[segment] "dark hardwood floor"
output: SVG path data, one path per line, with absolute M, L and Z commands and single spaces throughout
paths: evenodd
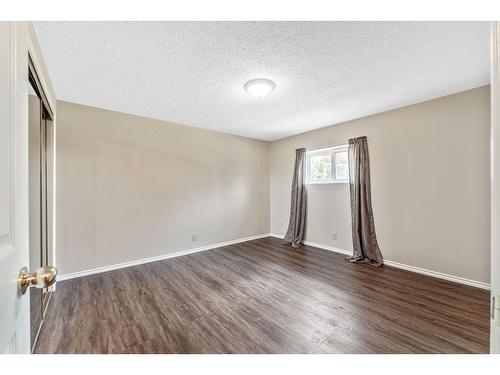
M 487 291 L 439 280 L 389 267 L 375 268 L 365 264 L 352 264 L 344 260 L 344 256 L 308 246 L 295 250 L 281 244 L 279 239 L 266 238 L 190 255 L 61 282 L 53 296 L 36 348 L 36 353 L 487 353 L 489 344 L 489 295 Z

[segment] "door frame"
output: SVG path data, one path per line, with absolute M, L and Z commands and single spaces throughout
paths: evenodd
M 53 173 L 53 168 L 48 169 L 53 161 L 54 154 L 50 155 L 54 144 L 53 139 L 49 141 L 49 137 L 54 137 L 53 124 L 53 113 L 36 69 L 33 63 L 30 53 L 28 53 L 28 69 L 30 85 L 39 100 L 39 115 L 36 119 L 39 137 L 35 137 L 38 144 L 36 151 L 32 149 L 32 127 L 31 108 L 29 117 L 30 157 L 29 185 L 30 193 L 30 204 L 40 205 L 35 211 L 40 213 L 39 221 L 33 214 L 33 207 L 30 206 L 30 231 L 33 229 L 33 224 L 38 225 L 37 234 L 40 230 L 40 238 L 30 238 L 30 257 L 34 255 L 33 242 L 38 242 L 40 253 L 40 264 L 35 265 L 30 258 L 30 268 L 52 265 L 52 237 L 53 223 L 52 219 L 53 209 L 47 205 L 55 198 L 49 195 L 52 191 L 49 186 L 53 188 L 53 175 L 49 175 L 49 171 Z M 47 288 L 30 290 L 30 314 L 37 314 L 37 320 L 33 320 L 34 316 L 31 316 L 31 352 L 35 350 L 38 337 L 44 322 L 44 318 L 51 296 L 51 290 Z M 36 182 L 30 179 L 35 176 L 31 170 L 33 157 L 37 160 L 37 165 Z M 31 201 L 32 193 L 36 186 L 35 194 L 40 196 L 35 203 Z M 39 304 L 39 308 L 33 309 L 34 304 Z M 49 143 L 52 147 L 47 150 Z M 34 233 L 30 232 L 30 237 Z
M 36 81 L 41 90 L 42 101 L 47 109 L 52 121 L 53 133 L 53 146 L 52 151 L 53 169 L 50 178 L 53 184 L 52 195 L 52 221 L 51 225 L 52 231 L 52 251 L 49 255 L 48 261 L 52 266 L 57 267 L 56 256 L 56 191 L 57 187 L 56 180 L 56 157 L 57 121 L 57 114 L 56 97 L 39 43 L 37 35 L 32 22 L 27 22 L 28 36 L 28 47 L 27 51 L 28 57 L 28 64 L 27 69 L 36 73 L 33 77 Z M 49 287 L 49 291 L 56 290 L 56 283 Z M 28 75 L 28 85 L 30 77 Z
M 51 199 L 52 205 L 51 209 L 52 215 L 50 228 L 52 232 L 51 237 L 52 249 L 49 249 L 47 263 L 50 265 L 57 267 L 56 263 L 55 248 L 55 206 L 56 198 L 55 194 L 56 188 L 56 130 L 56 107 L 55 96 L 43 58 L 36 34 L 32 22 L 29 22 L 29 27 L 30 37 L 28 40 L 28 64 L 27 68 L 28 76 L 28 84 L 31 85 L 40 97 L 43 104 L 41 109 L 45 116 L 49 117 L 53 127 L 52 154 L 53 167 L 51 176 L 46 175 L 47 181 L 50 177 L 53 186 Z M 50 301 L 50 297 L 51 293 L 42 301 L 42 321 L 36 335 L 33 346 L 30 351 L 34 351 L 39 333 L 43 324 L 43 319 L 45 315 L 45 311 Z M 50 293 L 55 290 L 56 285 L 54 284 L 46 290 Z
M 497 306 L 500 292 L 500 232 L 498 229 L 500 225 L 500 22 L 492 22 L 491 25 L 491 129 L 491 273 L 491 293 L 492 299 L 490 333 L 490 353 L 500 353 L 500 326 L 494 320 L 495 314 L 499 320 L 500 310 L 495 310 L 494 301 L 494 296 L 496 296 Z

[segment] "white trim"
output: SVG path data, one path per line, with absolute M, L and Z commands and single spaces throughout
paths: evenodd
M 273 237 L 282 239 L 283 235 L 272 233 L 268 233 L 229 241 L 192 249 L 185 250 L 161 255 L 160 256 L 145 258 L 127 262 L 86 270 L 58 276 L 58 281 L 62 281 L 85 276 L 134 266 L 157 261 L 181 256 L 222 247 L 267 237 Z M 437 278 L 457 283 L 488 290 L 490 289 L 490 284 L 430 270 L 384 259 L 384 264 L 388 266 Z M 351 251 L 309 241 L 303 241 L 306 245 L 315 247 L 321 249 L 338 253 L 345 255 L 352 255 Z
M 306 182 L 306 185 L 320 185 L 337 184 L 349 184 L 349 180 L 329 180 L 331 181 L 321 182 Z
M 453 282 L 483 289 L 490 290 L 490 284 L 482 282 L 464 278 L 435 271 L 413 266 L 389 260 L 384 259 L 384 264 L 388 266 L 394 267 L 400 269 L 425 275 Z M 335 252 L 346 255 L 351 255 L 352 251 L 337 248 L 330 246 L 312 242 L 308 241 L 304 241 L 304 244 L 326 250 Z M 283 235 L 271 233 L 270 236 L 282 239 Z
M 500 175 L 499 171 L 500 159 L 500 55 L 500 22 L 491 22 L 491 71 L 490 75 L 491 79 L 491 95 L 490 108 L 491 114 L 490 135 L 491 139 L 490 164 L 490 210 L 491 246 L 490 271 L 492 288 L 491 289 L 491 297 L 499 298 L 500 290 L 500 235 L 498 229 L 500 222 Z M 497 318 L 494 316 L 499 312 L 492 309 L 490 331 L 490 353 L 495 354 L 500 354 L 500 329 Z
M 76 272 L 63 275 L 57 277 L 57 281 L 62 281 L 85 276 L 134 266 L 157 261 L 181 256 L 199 252 L 222 247 L 271 236 L 270 232 L 269 233 L 262 234 L 219 243 L 191 249 L 169 253 L 158 256 L 140 259 L 122 263 Z
M 422 268 L 417 267 L 396 262 L 388 260 L 384 260 L 384 264 L 397 268 L 437 278 L 457 283 L 475 287 L 487 290 L 490 290 L 490 284 L 478 281 L 460 277 Z
M 306 152 L 317 152 L 333 150 L 335 149 L 348 148 L 349 144 L 347 142 L 346 144 L 342 144 L 334 146 L 321 147 L 315 148 L 308 148 L 307 147 Z
M 339 253 L 345 255 L 352 255 L 352 251 L 342 249 L 330 246 L 308 241 L 304 241 L 304 244 L 310 246 L 316 247 L 322 249 Z

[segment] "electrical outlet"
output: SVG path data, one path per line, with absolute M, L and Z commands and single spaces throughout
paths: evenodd
M 335 231 L 332 235 L 332 239 L 335 240 L 337 240 L 337 234 Z
M 197 235 L 193 234 L 192 236 L 192 240 L 193 242 L 197 241 Z

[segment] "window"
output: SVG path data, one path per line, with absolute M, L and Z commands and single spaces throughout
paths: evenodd
M 348 145 L 340 146 L 322 149 L 307 151 L 306 156 L 306 183 L 309 184 L 336 183 L 348 183 L 349 179 L 348 160 Z

